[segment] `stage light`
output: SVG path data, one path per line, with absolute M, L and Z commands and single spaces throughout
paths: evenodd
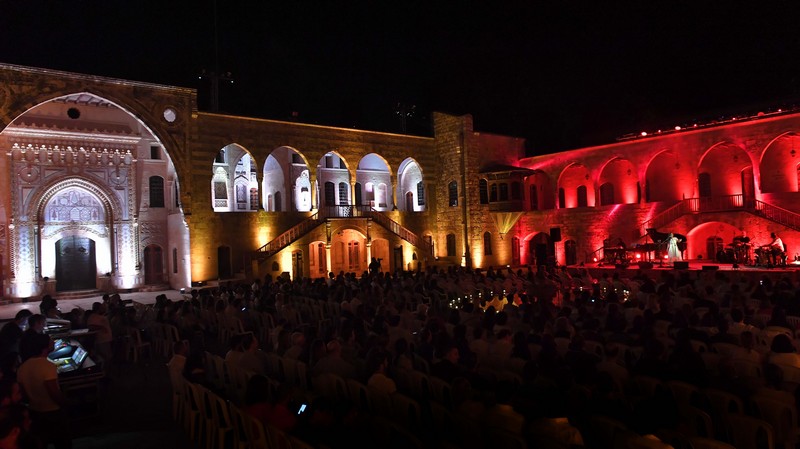
M 678 131 L 682 130 L 681 129 L 681 126 L 675 126 L 675 130 Z
M 644 137 L 645 137 L 647 136 L 647 132 L 643 132 L 645 131 L 641 132 L 641 136 Z

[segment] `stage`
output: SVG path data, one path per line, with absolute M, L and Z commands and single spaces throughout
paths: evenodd
M 702 259 L 700 260 L 688 260 L 676 267 L 669 266 L 665 260 L 662 265 L 658 262 L 644 262 L 624 264 L 605 263 L 601 262 L 579 265 L 567 266 L 573 276 L 583 269 L 588 270 L 591 275 L 596 278 L 606 273 L 620 272 L 621 276 L 628 277 L 633 276 L 638 270 L 642 270 L 648 277 L 656 277 L 666 271 L 678 273 L 683 272 L 697 273 L 704 272 L 712 273 L 721 272 L 728 274 L 739 274 L 749 276 L 767 276 L 772 279 L 788 276 L 793 280 L 800 270 L 800 262 L 796 261 L 788 263 L 784 266 L 773 267 L 761 266 L 741 265 L 729 263 L 720 263 Z

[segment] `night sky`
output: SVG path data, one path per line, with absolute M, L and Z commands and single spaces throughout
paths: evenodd
M 532 155 L 612 141 L 625 134 L 708 121 L 724 115 L 756 112 L 800 102 L 800 2 L 673 2 L 643 1 L 629 2 L 527 1 L 521 2 L 359 1 L 217 1 L 219 72 L 231 72 L 235 83 L 221 86 L 220 110 L 234 114 L 392 132 L 402 131 L 397 105 L 414 111 L 405 123 L 408 134 L 431 135 L 430 110 L 474 115 L 476 130 L 525 137 Z M 208 110 L 209 81 L 197 79 L 202 70 L 215 71 L 213 0 L 72 1 L 0 0 L 0 62 L 19 64 L 197 88 L 201 110 Z

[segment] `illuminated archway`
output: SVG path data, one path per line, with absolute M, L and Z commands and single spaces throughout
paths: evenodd
M 637 202 L 638 198 L 638 175 L 636 170 L 632 163 L 628 160 L 616 158 L 610 161 L 602 168 L 598 181 L 598 185 L 605 186 L 610 191 L 604 195 L 601 188 L 601 198 L 608 198 L 612 201 L 605 202 L 601 200 L 601 205 L 622 204 L 632 204 Z
M 563 189 L 564 208 L 574 208 L 579 206 L 578 201 L 578 189 L 583 186 L 586 190 L 587 202 L 587 206 L 592 207 L 595 205 L 595 189 L 588 168 L 580 164 L 572 164 L 563 170 L 559 178 L 558 185 L 559 190 Z
M 712 261 L 716 259 L 716 252 L 721 250 L 725 251 L 728 244 L 733 242 L 734 237 L 741 235 L 742 231 L 736 227 L 728 223 L 717 221 L 711 221 L 699 225 L 695 227 L 687 233 L 687 247 L 684 257 L 690 259 L 702 259 Z M 722 242 L 722 246 L 718 244 L 710 255 L 707 243 L 710 241 Z
M 333 206 L 343 206 L 352 204 L 350 193 L 351 178 L 347 162 L 336 152 L 327 152 L 320 160 L 317 166 L 317 190 L 322 186 L 334 185 L 333 196 L 327 189 L 330 187 L 325 187 L 325 200 L 319 199 L 316 206 L 321 209 L 326 207 L 330 209 L 326 212 L 333 213 Z
M 312 181 L 309 166 L 304 155 L 292 147 L 283 146 L 273 150 L 264 162 L 262 185 L 262 203 L 265 211 L 288 211 L 307 212 L 312 210 L 313 200 L 313 194 Z M 277 208 L 276 198 L 281 198 L 281 207 Z
M 800 162 L 800 135 L 794 132 L 781 135 L 768 144 L 762 152 L 759 164 L 760 180 L 760 188 L 762 193 L 772 193 L 795 192 L 799 191 L 798 180 L 798 166 Z
M 644 197 L 646 202 L 657 202 L 662 201 L 673 202 L 692 197 L 694 189 L 693 168 L 688 162 L 671 151 L 665 150 L 654 156 L 647 166 L 645 181 Z
M 397 205 L 400 210 L 419 212 L 426 210 L 426 197 L 423 173 L 419 164 L 413 158 L 406 158 L 400 165 L 398 169 L 397 181 L 396 198 L 399 200 Z M 399 202 L 400 197 L 405 199 Z
M 730 195 L 753 194 L 752 189 L 753 184 L 752 173 L 752 162 L 748 154 L 740 146 L 726 142 L 715 145 L 707 150 L 698 165 L 698 177 L 707 175 L 710 196 L 717 197 Z
M 5 214 L 15 217 L 9 225 L 10 258 L 4 274 L 8 296 L 25 297 L 39 294 L 48 289 L 55 276 L 56 242 L 66 237 L 90 239 L 91 245 L 76 244 L 77 251 L 91 247 L 95 254 L 96 287 L 104 289 L 136 287 L 145 284 L 141 250 L 152 242 L 174 250 L 166 253 L 177 269 L 170 272 L 168 281 L 173 288 L 184 288 L 190 285 L 191 268 L 188 226 L 183 219 L 177 172 L 169 151 L 148 125 L 138 118 L 146 114 L 130 111 L 109 100 L 90 93 L 82 92 L 57 97 L 34 106 L 12 121 L 1 133 L 9 151 L 9 200 Z M 67 222 L 64 214 L 72 214 Z
M 361 204 L 354 204 L 357 206 L 369 206 L 379 211 L 391 210 L 394 206 L 394 201 L 392 197 L 393 192 L 390 167 L 383 157 L 375 153 L 370 153 L 361 158 L 356 169 L 356 182 L 365 188 L 361 196 Z

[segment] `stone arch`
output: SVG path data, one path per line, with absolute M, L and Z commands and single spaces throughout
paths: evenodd
M 331 265 L 330 270 L 338 274 L 340 271 L 360 273 L 367 269 L 368 262 L 367 255 L 367 246 L 366 230 L 356 226 L 350 225 L 343 225 L 331 231 Z
M 686 259 L 696 259 L 700 258 L 711 261 L 715 260 L 717 251 L 725 250 L 724 244 L 732 242 L 734 237 L 741 235 L 742 231 L 734 225 L 723 221 L 709 221 L 697 225 L 686 233 L 687 241 L 686 251 L 684 257 Z M 710 255 L 707 244 L 710 239 L 714 239 L 718 242 L 716 247 Z
M 644 199 L 648 202 L 668 201 L 673 202 L 692 197 L 694 189 L 693 167 L 684 158 L 680 158 L 674 151 L 665 149 L 653 155 L 647 165 L 645 176 Z
M 553 189 L 553 184 L 552 180 L 548 174 L 541 170 L 534 170 L 534 173 L 526 177 L 523 190 L 527 205 L 526 206 L 528 210 L 543 210 L 554 209 L 556 204 L 556 193 Z
M 353 182 L 347 161 L 336 151 L 330 151 L 324 154 L 317 165 L 317 173 L 316 177 L 317 185 L 316 189 L 319 193 L 322 187 L 327 183 L 332 183 L 336 186 L 335 193 L 335 205 L 342 205 L 339 196 L 339 184 L 344 183 L 351 187 Z M 348 205 L 352 203 L 352 188 L 347 188 L 348 192 L 347 203 Z M 325 202 L 318 196 L 317 207 L 328 206 L 334 206 L 330 204 L 322 204 Z
M 743 148 L 731 142 L 721 142 L 712 146 L 704 152 L 698 163 L 697 170 L 698 176 L 703 173 L 709 174 L 711 196 L 722 196 L 754 193 L 751 191 L 753 182 L 752 173 L 753 164 L 751 158 Z M 745 173 L 749 169 L 749 176 Z
M 216 156 L 212 168 L 212 177 L 211 196 L 213 211 L 218 212 L 254 212 L 258 210 L 258 177 L 257 162 L 248 149 L 236 143 L 231 143 L 223 147 Z M 225 177 L 225 190 L 223 191 L 222 181 Z
M 274 210 L 267 204 L 267 198 L 279 196 L 284 199 L 283 211 L 291 211 L 306 212 L 311 211 L 314 197 L 313 180 L 311 179 L 310 166 L 305 155 L 292 146 L 280 146 L 272 151 L 264 161 L 262 184 L 263 208 L 268 211 Z
M 361 196 L 361 204 L 354 204 L 357 206 L 365 205 L 381 211 L 391 210 L 394 206 L 392 183 L 392 173 L 391 168 L 384 157 L 376 153 L 370 153 L 360 158 L 356 171 L 356 185 L 361 185 L 363 189 Z
M 613 200 L 610 204 L 632 204 L 637 202 L 638 198 L 638 173 L 630 160 L 619 158 L 615 158 L 610 160 L 601 168 L 598 180 L 598 185 L 611 185 L 613 189 Z
M 760 189 L 762 193 L 773 193 L 796 192 L 800 190 L 798 183 L 798 166 L 800 162 L 800 135 L 796 132 L 787 132 L 775 138 L 765 146 L 759 158 Z
M 578 163 L 573 163 L 564 168 L 559 177 L 558 184 L 558 188 L 563 189 L 564 195 L 564 204 L 565 208 L 573 208 L 578 207 L 577 189 L 581 186 L 585 186 L 587 191 L 588 206 L 591 207 L 595 205 L 595 187 L 587 167 Z

